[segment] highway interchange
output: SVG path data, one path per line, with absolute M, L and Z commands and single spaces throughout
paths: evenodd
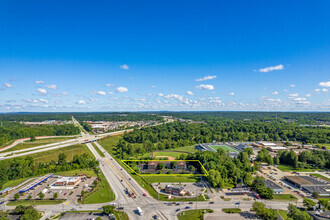
M 179 206 L 169 206 L 166 202 L 157 200 L 151 197 L 146 190 L 143 189 L 117 162 L 99 143 L 94 142 L 97 147 L 104 153 L 105 157 L 101 157 L 99 154 L 94 148 L 91 143 L 86 143 L 87 146 L 93 154 L 100 164 L 100 168 L 111 187 L 115 195 L 115 200 L 111 202 L 103 204 L 87 204 L 85 205 L 79 204 L 75 201 L 67 201 L 58 205 L 40 205 L 35 207 L 46 214 L 41 219 L 45 219 L 62 212 L 72 210 L 97 210 L 104 205 L 115 203 L 117 206 L 124 207 L 124 210 L 128 215 L 130 219 L 152 219 L 154 215 L 158 215 L 158 219 L 177 219 L 176 215 L 177 215 L 176 209 L 181 208 L 182 211 L 188 204 L 185 202 Z M 219 196 L 210 199 L 215 203 L 210 205 L 209 201 L 205 202 L 195 202 L 189 206 L 192 208 L 221 210 L 223 208 L 231 208 L 235 207 L 234 201 L 224 201 Z M 36 150 L 31 153 L 35 153 L 41 150 L 49 150 L 63 147 L 75 144 L 84 140 L 94 138 L 93 140 L 101 138 L 100 136 L 91 135 L 84 131 L 79 123 L 73 118 L 74 123 L 82 128 L 82 137 L 55 146 L 40 148 L 42 149 L 35 148 Z M 267 207 L 270 207 L 276 209 L 287 209 L 288 202 L 280 202 L 263 200 Z M 242 201 L 239 207 L 243 210 L 248 210 L 251 208 L 254 201 Z M 125 189 L 128 189 L 136 194 L 136 198 L 131 198 L 125 193 Z M 136 207 L 141 207 L 143 211 L 143 215 L 141 216 L 136 213 Z M 124 131 L 118 131 L 101 135 L 104 136 L 113 135 L 118 133 L 122 133 Z M 22 156 L 31 151 L 19 154 L 16 156 Z M 142 196 L 145 192 L 148 196 Z M 15 207 L 6 207 L 10 209 Z

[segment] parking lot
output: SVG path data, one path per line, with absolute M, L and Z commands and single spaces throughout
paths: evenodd
M 205 182 L 199 182 L 197 183 L 181 183 L 181 185 L 186 193 L 189 192 L 191 195 L 192 196 L 198 195 L 204 193 L 206 193 L 207 188 L 204 183 Z M 160 183 L 160 188 L 163 189 L 164 189 L 166 185 L 180 185 L 177 183 L 178 184 L 168 183 Z M 156 188 L 159 186 L 158 183 L 152 183 L 153 187 Z M 167 193 L 163 193 L 161 194 L 170 195 Z M 182 196 L 185 197 L 190 197 L 188 196 Z M 182 197 L 181 195 L 180 197 Z
M 21 199 L 27 199 L 30 195 L 32 198 L 30 199 L 40 199 L 39 194 L 44 191 L 44 199 L 52 199 L 54 198 L 54 194 L 57 193 L 58 195 L 57 199 L 63 199 L 67 200 L 75 198 L 76 200 L 81 195 L 81 191 L 83 190 L 87 192 L 91 190 L 92 188 L 93 181 L 97 178 L 93 177 L 89 178 L 85 177 L 82 177 L 81 181 L 75 186 L 55 186 L 57 187 L 51 186 L 61 177 L 57 176 L 54 176 L 50 178 L 31 189 L 24 194 L 21 194 L 20 200 Z M 18 189 L 11 193 L 12 198 L 14 194 L 18 193 L 19 189 Z

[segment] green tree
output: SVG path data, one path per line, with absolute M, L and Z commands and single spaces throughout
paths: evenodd
M 39 195 L 40 199 L 43 199 L 45 196 L 45 194 L 41 192 Z
M 32 199 L 32 196 L 30 194 L 27 198 L 28 200 Z
M 17 200 L 21 197 L 20 196 L 17 192 L 14 196 L 14 199 Z
M 317 203 L 312 200 L 308 198 L 304 197 L 303 200 L 303 205 L 309 209 L 312 209 L 316 204 Z
M 112 214 L 115 207 L 113 206 L 107 205 L 102 207 L 103 211 L 106 215 Z
M 158 163 L 157 168 L 159 170 L 161 170 L 165 168 L 165 164 L 163 163 Z
M 57 199 L 58 197 L 58 193 L 56 191 L 53 195 L 53 199 Z
M 317 191 L 313 191 L 312 196 L 313 198 L 317 199 L 319 197 L 319 193 Z
M 289 217 L 294 220 L 310 220 L 314 219 L 305 211 L 302 211 L 296 207 L 292 204 L 289 204 L 288 209 L 289 210 L 288 217 Z

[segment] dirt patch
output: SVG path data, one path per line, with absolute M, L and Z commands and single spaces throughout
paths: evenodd
M 156 160 L 158 158 L 168 158 L 168 160 L 176 160 L 176 158 L 175 157 L 167 156 L 156 156 Z

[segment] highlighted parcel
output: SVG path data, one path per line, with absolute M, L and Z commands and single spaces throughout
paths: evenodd
M 209 175 L 207 171 L 204 167 L 199 160 L 122 160 L 123 163 L 131 170 L 138 175 L 143 176 L 207 176 Z

